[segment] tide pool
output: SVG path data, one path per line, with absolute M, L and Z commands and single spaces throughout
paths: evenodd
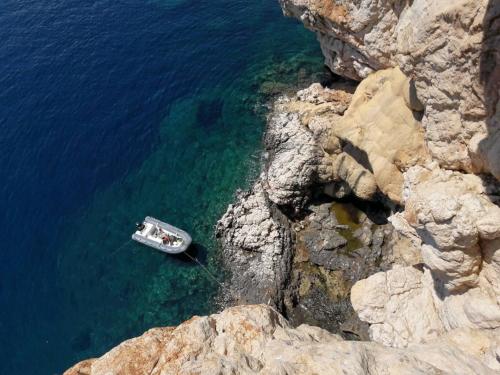
M 0 273 L 0 374 L 56 374 L 81 359 L 98 356 L 123 340 L 138 335 L 150 327 L 176 325 L 193 315 L 215 312 L 214 298 L 219 286 L 186 256 L 166 256 L 129 240 L 135 223 L 148 214 L 189 231 L 195 244 L 191 252 L 221 280 L 223 276 L 213 235 L 214 224 L 234 198 L 235 189 L 248 187 L 260 168 L 260 151 L 268 102 L 274 94 L 321 79 L 322 57 L 313 34 L 294 21 L 283 17 L 277 1 L 103 0 L 91 1 L 59 0 L 37 1 L 7 0 L 0 5 L 0 62 L 0 178 L 2 191 Z

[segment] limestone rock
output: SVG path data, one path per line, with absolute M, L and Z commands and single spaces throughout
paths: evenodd
M 335 155 L 346 153 L 373 176 L 378 188 L 394 201 L 404 205 L 404 212 L 394 214 L 390 220 L 410 247 L 420 249 L 420 256 L 406 258 L 422 261 L 418 267 L 396 267 L 390 271 L 372 276 L 356 285 L 352 292 L 352 302 L 361 319 L 371 324 L 370 330 L 372 339 L 388 345 L 405 347 L 415 342 L 422 342 L 457 328 L 480 328 L 496 332 L 500 326 L 499 284 L 500 212 L 498 201 L 487 188 L 489 177 L 471 173 L 489 173 L 499 179 L 500 122 L 499 118 L 500 52 L 500 5 L 499 1 L 475 0 L 354 1 L 340 0 L 279 0 L 286 14 L 296 17 L 317 34 L 328 66 L 336 73 L 361 81 L 348 110 L 340 117 L 331 117 L 331 137 L 340 140 L 340 149 Z M 410 134 L 398 133 L 407 130 L 398 123 L 421 125 L 421 137 L 416 143 Z M 398 151 L 399 142 L 410 142 Z M 310 123 L 327 121 L 311 118 Z
M 413 111 L 410 105 L 417 107 L 409 102 L 409 79 L 397 68 L 380 71 L 371 75 L 360 83 L 356 90 L 349 108 L 341 118 L 336 123 L 332 124 L 332 131 L 334 135 L 347 145 L 342 149 L 372 174 L 376 184 L 385 195 L 395 202 L 401 203 L 401 195 L 403 184 L 403 172 L 412 166 L 425 163 L 429 156 L 425 146 L 423 128 L 418 120 L 419 114 Z
M 480 178 L 473 175 L 465 175 L 455 172 L 445 171 L 438 168 L 430 169 L 422 167 L 415 167 L 407 174 L 407 188 L 410 192 L 406 202 L 405 219 L 415 230 L 423 242 L 422 251 L 424 262 L 431 271 L 440 288 L 448 292 L 454 292 L 477 286 L 482 262 L 481 247 L 500 237 L 500 208 L 492 203 L 488 197 Z
M 259 179 L 248 193 L 240 192 L 236 205 L 230 205 L 224 216 L 217 223 L 216 235 L 221 242 L 225 262 L 232 274 L 227 284 L 226 303 L 247 303 L 272 302 L 276 305 L 280 304 L 283 298 L 284 283 L 288 275 L 291 262 L 291 237 L 287 219 L 269 200 L 261 181 Z M 252 284 L 252 288 L 247 287 Z
M 411 342 L 423 342 L 437 337 L 445 331 L 444 327 L 433 304 L 432 288 L 425 288 L 423 283 L 433 283 L 424 277 L 423 272 L 414 267 L 407 267 L 395 266 L 391 271 L 378 273 L 355 284 L 351 291 L 351 301 L 361 320 L 370 323 L 370 338 L 387 346 L 405 347 Z
M 442 167 L 470 172 L 489 172 L 500 178 L 498 163 L 499 149 L 499 114 L 498 108 L 500 28 L 497 20 L 500 13 L 500 5 L 497 1 L 481 0 L 415 0 L 410 2 L 402 0 L 353 1 L 349 0 L 279 0 L 286 15 L 298 18 L 310 29 L 316 32 L 327 64 L 335 73 L 361 81 L 373 72 L 390 67 L 398 67 L 413 80 L 407 101 L 410 108 L 417 110 L 423 106 L 425 110 L 422 121 L 429 150 Z
M 411 96 L 410 81 L 399 69 L 390 69 L 372 74 L 358 86 L 347 109 L 347 101 L 352 98 L 344 91 L 323 88 L 317 83 L 298 93 L 296 98 L 284 98 L 276 104 L 269 123 L 267 148 L 272 155 L 267 173 L 270 199 L 280 205 L 288 204 L 297 205 L 297 201 L 312 184 L 338 184 L 329 186 L 336 189 L 329 194 L 337 196 L 338 187 L 351 191 L 360 198 L 368 200 L 374 199 L 379 190 L 396 203 L 400 203 L 403 183 L 403 172 L 413 165 L 422 164 L 429 158 L 424 141 L 424 132 L 418 119 L 420 115 L 412 109 L 419 106 Z
M 352 87 L 348 85 L 341 85 L 335 89 L 324 88 L 318 84 L 313 84 L 309 88 L 299 91 L 294 98 L 283 97 L 276 102 L 269 118 L 265 141 L 267 157 L 264 178 L 267 192 L 270 200 L 280 206 L 287 206 L 296 210 L 303 206 L 309 198 L 310 188 L 314 185 L 329 183 L 339 179 L 336 175 L 336 162 L 327 151 L 334 153 L 339 150 L 340 145 L 334 137 L 330 137 L 331 125 L 328 121 L 320 121 L 325 118 L 317 115 L 326 113 L 339 117 L 347 108 L 351 98 Z
M 477 176 L 442 170 L 435 163 L 425 167 L 412 167 L 406 174 L 405 190 L 406 202 L 404 214 L 395 214 L 392 221 L 402 233 L 417 239 L 415 243 L 420 244 L 423 264 L 419 267 L 397 267 L 387 272 L 374 275 L 357 283 L 352 290 L 351 301 L 361 320 L 370 323 L 370 336 L 373 340 L 392 346 L 404 347 L 415 342 L 423 342 L 452 329 L 463 328 L 488 329 L 498 333 L 500 329 L 499 278 L 500 272 L 500 208 L 493 204 L 481 179 Z
M 282 316 L 272 309 L 263 305 L 232 307 L 221 313 L 203 317 L 195 317 L 174 328 L 159 328 L 146 332 L 143 336 L 124 342 L 100 358 L 79 363 L 67 371 L 65 375 L 86 374 L 90 375 L 137 374 L 165 375 L 170 374 L 354 374 L 363 375 L 367 373 L 402 374 L 494 374 L 499 368 L 495 357 L 499 342 L 498 338 L 481 331 L 464 330 L 454 332 L 425 344 L 412 345 L 405 350 L 384 347 L 376 343 L 344 341 L 339 337 L 319 328 L 305 325 L 293 329 Z
M 266 148 L 269 154 L 265 176 L 266 188 L 270 200 L 279 205 L 284 206 L 300 207 L 307 198 L 308 188 L 318 181 L 318 169 L 323 165 L 328 168 L 329 161 L 323 158 L 324 153 L 315 140 L 312 132 L 301 124 L 298 114 L 278 111 L 274 112 L 269 122 L 266 138 Z
M 333 159 L 332 166 L 332 179 L 338 179 L 345 182 L 351 191 L 359 198 L 367 200 L 371 200 L 375 198 L 378 188 L 376 178 L 371 171 L 366 168 L 361 164 L 347 152 L 341 152 Z
M 292 243 L 289 219 L 283 212 L 298 212 L 308 200 L 313 186 L 333 181 L 332 160 L 322 147 L 321 140 L 327 128 L 317 128 L 313 130 L 304 125 L 308 118 L 320 111 L 327 111 L 331 113 L 341 113 L 346 110 L 352 91 L 350 85 L 342 86 L 337 90 L 324 89 L 319 85 L 313 85 L 297 94 L 305 101 L 283 97 L 277 100 L 273 110 L 268 119 L 268 127 L 265 137 L 266 150 L 263 171 L 249 192 L 242 192 L 238 195 L 236 204 L 230 205 L 225 214 L 218 222 L 216 231 L 222 245 L 224 262 L 232 274 L 227 284 L 228 293 L 222 303 L 227 306 L 236 303 L 270 303 L 281 309 L 286 292 L 285 283 L 289 279 L 292 257 Z

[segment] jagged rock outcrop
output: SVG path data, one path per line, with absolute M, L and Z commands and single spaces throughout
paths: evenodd
M 497 109 L 499 70 L 499 35 L 498 14 L 500 5 L 496 1 L 480 0 L 415 0 L 410 2 L 405 0 L 279 0 L 286 14 L 300 19 L 307 27 L 316 32 L 328 65 L 335 73 L 358 80 L 368 77 L 370 73 L 391 67 L 399 67 L 406 76 L 411 77 L 416 90 L 412 92 L 425 107 L 422 122 L 429 151 L 442 167 L 470 172 L 489 172 L 500 178 L 498 163 L 499 158 Z
M 359 87 L 353 95 L 354 88 L 350 82 L 340 82 L 330 89 L 314 84 L 291 97 L 281 97 L 275 103 L 269 118 L 265 142 L 266 149 L 264 170 L 249 192 L 239 194 L 236 201 L 217 224 L 217 236 L 220 240 L 225 263 L 231 274 L 227 286 L 225 306 L 237 303 L 269 303 L 288 314 L 294 323 L 310 321 L 337 332 L 348 332 L 351 336 L 366 337 L 364 327 L 360 328 L 349 301 L 349 290 L 353 283 L 378 271 L 388 269 L 394 258 L 391 247 L 398 243 L 389 225 L 375 228 L 374 223 L 365 216 L 359 228 L 347 228 L 349 242 L 338 232 L 338 220 L 328 204 L 318 211 L 308 204 L 313 195 L 321 191 L 335 197 L 343 197 L 351 193 L 363 199 L 375 199 L 381 191 L 399 202 L 403 183 L 402 173 L 409 167 L 427 158 L 421 129 L 413 111 L 406 104 L 403 92 L 407 91 L 409 81 L 399 70 L 386 70 Z M 303 259 L 308 265 L 297 265 L 297 250 L 303 248 Z M 340 286 L 339 290 L 324 294 L 329 285 Z M 383 135 L 390 131 L 397 137 L 397 141 Z M 375 111 L 381 105 L 386 105 L 387 111 Z M 300 221 L 309 210 L 316 212 Z M 360 152 L 365 147 L 371 154 Z M 375 134 L 372 140 L 368 136 L 371 132 Z M 340 326 L 349 325 L 345 330 Z M 359 233 L 349 233 L 357 229 Z
M 309 200 L 312 186 L 326 184 L 340 179 L 339 173 L 343 173 L 358 177 L 358 180 L 366 181 L 364 177 L 358 173 L 339 172 L 339 163 L 332 155 L 342 151 L 339 140 L 332 136 L 329 124 L 324 122 L 325 118 L 317 114 L 326 114 L 338 119 L 347 109 L 352 97 L 354 86 L 348 82 L 335 85 L 335 89 L 324 88 L 319 84 L 313 84 L 309 88 L 299 91 L 295 97 L 281 97 L 275 102 L 273 110 L 269 118 L 265 142 L 267 157 L 264 176 L 263 177 L 269 197 L 275 204 L 298 210 Z M 374 193 L 376 189 L 376 184 L 364 183 L 353 184 L 353 188 L 359 190 L 359 195 Z
M 290 270 L 292 251 L 291 235 L 288 220 L 274 205 L 269 199 L 260 177 L 249 192 L 239 192 L 237 204 L 230 205 L 224 216 L 217 223 L 217 236 L 222 244 L 224 260 L 231 273 L 224 292 L 224 304 L 247 303 L 271 303 L 275 306 L 281 306 L 286 283 Z
M 422 342 L 449 330 L 462 327 L 492 330 L 500 335 L 499 273 L 500 269 L 500 208 L 491 201 L 492 188 L 477 176 L 442 170 L 436 164 L 425 167 L 414 167 L 407 172 L 405 193 L 407 197 L 404 212 L 395 215 L 394 220 L 404 223 L 405 235 L 419 238 L 424 267 L 399 267 L 385 273 L 379 273 L 357 283 L 353 288 L 351 296 L 353 305 L 361 319 L 371 324 L 370 331 L 373 340 L 392 346 L 404 347 L 412 342 Z
M 324 110 L 335 111 L 344 111 L 350 98 L 349 91 L 331 92 L 324 93 L 323 89 L 317 93 L 324 95 L 316 95 L 312 92 L 301 92 L 309 95 L 303 109 L 296 101 L 284 97 L 277 101 L 276 108 L 270 115 L 265 140 L 266 151 L 263 171 L 249 192 L 242 192 L 238 195 L 236 204 L 231 205 L 217 224 L 216 233 L 222 248 L 224 261 L 231 274 L 227 287 L 229 291 L 225 305 L 236 303 L 271 303 L 282 310 L 286 289 L 285 285 L 289 280 L 292 261 L 292 242 L 289 218 L 283 213 L 283 209 L 293 212 L 299 210 L 309 198 L 311 185 L 330 182 L 332 174 L 331 160 L 318 142 L 313 132 L 303 125 L 301 118 L 320 107 Z M 299 106 L 303 111 L 287 111 L 288 106 Z
M 402 108 L 416 114 L 414 126 L 421 129 L 429 156 L 422 147 L 410 147 L 410 152 L 401 157 L 389 151 L 389 158 L 400 174 L 388 163 L 372 167 L 373 175 L 377 177 L 376 169 L 389 173 L 389 177 L 376 179 L 378 188 L 404 207 L 404 212 L 394 214 L 390 219 L 394 227 L 406 241 L 421 250 L 422 264 L 395 266 L 392 270 L 374 275 L 357 283 L 352 290 L 351 301 L 360 318 L 370 324 L 370 338 L 386 345 L 401 347 L 428 340 L 460 327 L 483 329 L 498 334 L 500 313 L 499 294 L 500 220 L 498 203 L 500 156 L 499 116 L 500 56 L 500 2 L 484 0 L 436 1 L 429 0 L 399 1 L 377 0 L 280 0 L 285 13 L 296 17 L 317 33 L 328 66 L 336 73 L 362 81 L 357 90 L 367 92 L 365 102 L 376 99 L 364 86 L 369 86 L 390 67 L 408 77 L 398 93 L 404 100 L 388 111 L 392 114 Z M 330 121 L 332 131 L 346 130 L 346 134 L 354 133 L 352 124 L 372 122 L 372 118 L 385 112 L 385 106 L 376 106 L 370 116 L 363 115 L 364 110 L 354 97 L 351 105 L 341 120 Z M 408 139 L 387 130 L 378 138 L 376 128 L 365 126 L 367 140 L 375 143 L 385 136 L 381 146 Z M 377 147 L 358 141 L 358 148 L 367 155 L 365 159 L 375 165 L 379 152 Z M 378 81 L 376 88 L 381 102 L 393 100 L 395 91 L 382 90 L 383 81 Z M 357 117 L 366 121 L 352 120 Z
M 268 195 L 272 202 L 281 206 L 301 207 L 307 198 L 309 187 L 321 178 L 319 171 L 322 165 L 324 170 L 329 168 L 329 161 L 323 158 L 324 154 L 310 131 L 302 125 L 298 114 L 284 111 L 275 111 L 270 121 L 266 141 L 266 149 L 269 154 L 266 172 L 263 177 L 266 185 Z
M 465 331 L 459 330 L 424 344 L 413 345 L 405 350 L 384 347 L 376 343 L 347 341 L 320 328 L 304 325 L 294 328 L 276 311 L 264 305 L 250 305 L 230 308 L 221 313 L 203 317 L 194 317 L 177 327 L 155 328 L 136 338 L 126 341 L 99 358 L 81 362 L 65 372 L 65 375 L 160 374 L 355 374 L 379 373 L 399 375 L 404 374 L 494 374 L 499 368 L 495 358 L 498 354 L 499 338 L 486 333 L 470 330 Z
M 400 203 L 403 183 L 403 172 L 412 166 L 425 163 L 429 158 L 420 121 L 421 111 L 412 109 L 419 107 L 411 99 L 410 80 L 396 68 L 384 70 L 371 75 L 358 86 L 353 96 L 343 90 L 324 88 L 317 84 L 298 92 L 296 98 L 283 98 L 276 103 L 270 125 L 271 133 L 280 136 L 268 143 L 268 148 L 277 155 L 268 168 L 268 191 L 272 200 L 281 205 L 289 204 L 300 207 L 298 200 L 307 198 L 307 188 L 314 184 L 336 183 L 335 196 L 339 187 L 352 192 L 361 199 L 376 199 L 378 191 L 394 202 Z

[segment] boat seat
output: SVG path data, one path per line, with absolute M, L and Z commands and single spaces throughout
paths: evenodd
M 145 231 L 143 235 L 146 236 L 150 235 L 154 235 L 156 231 L 156 228 L 153 226 L 150 227 Z

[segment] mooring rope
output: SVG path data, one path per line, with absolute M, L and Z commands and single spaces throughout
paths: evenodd
M 221 288 L 226 289 L 227 289 L 208 269 L 207 267 L 200 262 L 197 258 L 192 256 L 189 253 L 185 252 L 182 254 L 184 254 L 199 265 L 205 271 L 207 275 L 217 283 Z M 112 252 L 109 255 L 111 256 L 115 254 L 120 250 L 130 243 L 133 240 L 130 238 L 127 240 L 119 246 Z M 264 294 L 264 298 L 268 296 L 269 294 L 269 299 L 267 303 L 269 305 L 271 305 L 271 301 L 272 297 L 270 296 L 270 292 L 271 291 L 267 290 L 265 296 Z M 229 291 L 232 295 L 235 291 L 229 290 Z
M 193 257 L 186 252 L 183 253 L 189 257 L 189 258 L 197 263 L 202 267 L 209 276 L 223 288 L 224 288 L 224 285 L 209 271 L 207 267 L 202 264 L 196 257 Z
M 184 254 L 188 256 L 190 259 L 194 261 L 203 268 L 206 273 L 216 282 L 220 285 L 220 287 L 227 290 L 227 288 L 209 271 L 207 267 L 202 264 L 196 257 L 193 257 L 186 252 Z M 265 295 L 264 296 L 264 300 L 269 294 L 269 298 L 267 302 L 267 305 L 272 306 L 271 303 L 272 297 L 270 294 L 270 290 L 267 290 Z M 229 289 L 229 293 L 234 297 L 234 291 Z
M 130 242 L 133 240 L 130 238 L 123 243 L 117 248 L 112 252 L 108 255 L 110 256 L 113 256 L 115 254 L 122 248 Z

